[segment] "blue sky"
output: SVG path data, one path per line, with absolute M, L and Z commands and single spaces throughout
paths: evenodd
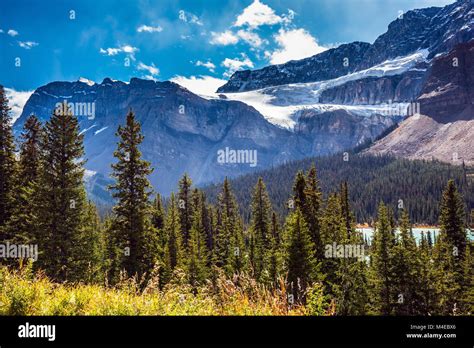
M 258 68 L 271 64 L 306 57 L 345 42 L 358 41 L 373 42 L 377 36 L 386 31 L 388 25 L 401 11 L 432 6 L 444 6 L 454 0 L 197 0 L 115 0 L 69 0 L 3 0 L 0 15 L 0 83 L 17 91 L 28 91 L 55 80 L 76 80 L 81 76 L 100 83 L 106 77 L 126 81 L 134 77 L 187 82 L 207 80 L 212 88 L 237 69 Z

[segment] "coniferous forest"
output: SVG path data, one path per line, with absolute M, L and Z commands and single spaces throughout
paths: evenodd
M 54 110 L 49 121 L 42 125 L 33 114 L 28 119 L 18 142 L 14 139 L 5 91 L 0 87 L 0 244 L 7 248 L 20 245 L 37 245 L 37 258 L 6 257 L 0 258 L 0 315 L 85 315 L 157 314 L 252 315 L 471 315 L 474 311 L 474 251 L 471 231 L 474 227 L 473 191 L 463 179 L 462 169 L 438 163 L 415 163 L 387 158 L 356 157 L 346 164 L 346 175 L 334 175 L 339 164 L 332 158 L 315 159 L 296 168 L 294 164 L 283 165 L 281 171 L 295 170 L 291 183 L 274 179 L 269 171 L 202 189 L 197 188 L 186 173 L 178 180 L 178 191 L 165 198 L 154 192 L 147 177 L 154 169 L 154 164 L 143 159 L 140 150 L 144 135 L 131 109 L 116 132 L 117 145 L 112 166 L 113 185 L 108 188 L 116 201 L 112 212 L 100 217 L 94 204 L 88 199 L 84 186 L 84 149 L 77 119 L 65 104 L 62 113 Z M 374 180 L 370 190 L 362 192 L 358 183 L 361 164 L 372 162 Z M 438 234 L 426 233 L 415 239 L 412 229 L 413 222 L 428 222 L 439 226 Z M 359 222 L 370 222 L 375 229 L 370 239 L 355 228 Z M 417 191 L 409 199 L 387 190 L 396 186 Z M 421 177 L 405 175 L 418 172 Z

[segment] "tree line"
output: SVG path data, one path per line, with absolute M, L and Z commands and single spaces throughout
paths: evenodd
M 443 189 L 449 179 L 454 179 L 459 190 L 463 195 L 465 203 L 468 207 L 474 207 L 474 181 L 470 182 L 466 175 L 465 167 L 434 161 L 411 160 L 386 156 L 375 156 L 349 152 L 326 156 L 293 161 L 261 171 L 244 175 L 231 179 L 231 183 L 236 195 L 245 222 L 248 223 L 250 215 L 251 190 L 258 178 L 262 177 L 267 184 L 267 189 L 271 200 L 276 212 L 281 216 L 286 215 L 288 209 L 286 202 L 291 193 L 292 182 L 298 170 L 308 171 L 314 163 L 317 167 L 320 178 L 321 189 L 325 197 L 339 188 L 340 182 L 347 181 L 350 188 L 349 197 L 357 222 L 373 224 L 376 218 L 378 210 L 378 204 L 382 201 L 393 207 L 397 207 L 401 204 L 408 209 L 411 221 L 416 224 L 427 224 L 434 225 L 438 223 L 439 205 Z M 212 184 L 203 188 L 211 202 L 216 202 L 220 189 L 220 184 Z M 398 209 L 394 212 L 399 219 Z
M 289 305 L 300 304 L 321 308 L 321 313 L 340 315 L 380 314 L 387 315 L 472 314 L 474 297 L 472 243 L 467 234 L 468 221 L 464 201 L 453 180 L 447 182 L 440 202 L 439 235 L 434 239 L 431 234 L 423 235 L 418 244 L 413 237 L 408 210 L 403 208 L 397 219 L 393 210 L 382 202 L 378 207 L 374 236 L 369 242 L 356 228 L 355 217 L 349 199 L 350 193 L 346 181 L 337 190 L 323 197 L 316 165 L 295 174 L 290 197 L 284 201 L 288 208 L 285 216 L 279 216 L 271 203 L 264 180 L 260 176 L 253 185 L 248 224 L 243 217 L 230 182 L 226 178 L 221 186 L 215 205 L 210 203 L 204 191 L 193 186 L 191 178 L 185 173 L 180 180 L 178 193 L 172 193 L 166 205 L 159 194 L 155 194 L 147 177 L 153 170 L 150 163 L 142 158 L 140 146 L 143 140 L 140 125 L 131 109 L 117 132 L 118 141 L 112 171 L 113 185 L 109 186 L 116 203 L 111 214 L 101 219 L 94 204 L 87 199 L 83 183 L 84 167 L 83 137 L 80 132 L 77 118 L 64 106 L 65 113 L 54 110 L 50 119 L 43 126 L 33 114 L 25 122 L 17 154 L 11 126 L 8 103 L 3 91 L 0 87 L 0 243 L 37 244 L 40 254 L 32 268 L 59 282 L 99 283 L 113 286 L 126 277 L 135 277 L 144 287 L 151 278 L 160 280 L 156 286 L 162 289 L 182 276 L 197 293 L 202 285 L 215 283 L 219 275 L 224 275 L 238 286 L 240 275 L 252 276 L 256 283 L 269 289 L 286 289 Z M 12 259 L 3 259 L 2 264 L 8 267 L 19 267 Z M 362 255 L 347 254 L 348 249 L 362 251 Z

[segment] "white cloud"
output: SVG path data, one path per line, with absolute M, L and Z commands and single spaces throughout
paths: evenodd
M 184 22 L 189 23 L 195 24 L 201 26 L 203 25 L 203 23 L 199 18 L 199 17 L 189 12 L 187 12 L 183 10 L 179 10 L 179 14 L 178 16 L 180 20 Z
M 141 25 L 141 26 L 137 28 L 137 32 L 146 32 L 151 33 L 156 32 L 160 32 L 164 29 L 160 26 L 156 26 L 156 27 L 144 25 Z
M 253 62 L 244 54 L 242 54 L 242 59 L 235 58 L 235 59 L 226 58 L 222 63 L 221 65 L 227 68 L 227 70 L 223 75 L 226 77 L 230 77 L 234 72 L 238 70 L 246 67 L 251 68 L 255 67 L 254 66 Z
M 18 41 L 19 46 L 25 49 L 31 49 L 31 48 L 39 45 L 39 43 L 30 41 L 22 42 L 23 41 Z
M 212 37 L 210 43 L 214 45 L 231 45 L 236 44 L 239 40 L 239 38 L 233 33 L 229 30 L 219 33 L 211 32 Z
M 246 42 L 251 46 L 255 48 L 256 48 L 260 47 L 263 43 L 263 41 L 258 34 L 255 33 L 251 31 L 242 30 L 242 29 L 237 32 L 238 37 L 245 41 Z
M 11 109 L 12 123 L 16 121 L 21 114 L 24 106 L 31 95 L 35 91 L 17 91 L 13 89 L 9 88 L 5 88 L 6 96 L 9 102 L 9 105 Z
M 19 34 L 16 30 L 12 29 L 9 29 L 7 33 L 9 35 L 13 37 L 17 36 Z
M 272 52 L 266 52 L 265 54 L 270 60 L 270 64 L 281 64 L 293 60 L 309 57 L 327 50 L 327 48 L 319 45 L 314 37 L 310 33 L 303 29 L 294 29 L 290 30 L 280 29 L 277 35 L 275 35 L 275 40 L 280 48 Z
M 0 33 L 4 33 L 5 32 L 1 29 L 0 28 Z
M 157 80 L 157 78 L 155 76 L 151 75 L 145 75 L 141 77 L 148 80 L 158 81 Z
M 199 95 L 204 96 L 216 96 L 216 90 L 227 82 L 226 80 L 216 78 L 209 76 L 198 76 L 200 77 L 192 76 L 188 77 L 180 76 L 175 76 L 170 80 L 186 88 L 192 92 Z
M 280 23 L 285 20 L 281 17 L 276 15 L 273 9 L 267 5 L 262 3 L 258 0 L 254 0 L 252 4 L 245 8 L 241 14 L 237 18 L 233 26 L 240 27 L 246 25 L 253 28 L 263 25 L 271 25 Z
M 203 62 L 199 60 L 198 60 L 195 65 L 198 66 L 206 67 L 208 69 L 212 72 L 215 72 L 215 68 L 216 66 L 211 61 Z
M 145 77 L 149 79 L 155 79 L 155 76 L 159 74 L 159 70 L 155 65 L 153 62 L 151 65 L 147 65 L 141 62 L 140 61 L 137 67 L 138 70 L 143 70 L 148 72 L 150 74 L 145 76 Z
M 130 55 L 130 56 L 133 60 L 135 59 L 134 55 L 139 49 L 135 47 L 128 45 L 124 45 L 119 47 L 113 48 L 108 48 L 106 49 L 100 48 L 100 53 L 104 54 L 108 56 L 114 56 L 120 53 L 124 53 Z

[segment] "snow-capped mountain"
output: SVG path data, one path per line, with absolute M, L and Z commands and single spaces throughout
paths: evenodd
M 428 50 L 430 59 L 438 54 L 448 52 L 457 44 L 468 41 L 474 36 L 474 3 L 470 0 L 459 0 L 454 3 L 441 8 L 433 7 L 409 11 L 401 15 L 389 25 L 387 32 L 379 36 L 373 44 L 358 42 L 342 45 L 311 57 L 304 59 L 266 67 L 261 69 L 251 71 L 247 70 L 235 72 L 226 84 L 218 89 L 219 93 L 239 92 L 260 89 L 271 86 L 282 85 L 305 82 L 315 82 L 332 79 L 354 72 L 367 69 L 388 60 L 407 56 L 421 50 Z

